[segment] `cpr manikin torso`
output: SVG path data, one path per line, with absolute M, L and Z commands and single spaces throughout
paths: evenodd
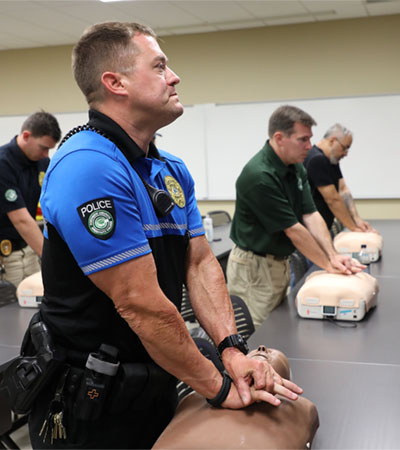
M 344 231 L 335 236 L 333 243 L 336 250 L 338 253 L 353 255 L 351 254 L 359 253 L 361 249 L 361 245 L 366 245 L 366 250 L 369 255 L 370 262 L 376 262 L 380 258 L 383 246 L 383 239 L 380 234 L 372 232 L 348 232 Z
M 154 449 L 296 449 L 307 448 L 311 443 L 319 424 L 317 409 L 310 401 L 303 397 L 299 397 L 295 402 L 280 397 L 282 403 L 277 407 L 264 403 L 257 403 L 243 409 L 235 410 L 211 407 L 202 396 L 193 392 L 180 402 L 174 418 L 155 444 Z M 248 356 L 254 358 L 266 359 L 283 378 L 290 379 L 290 369 L 288 360 L 283 353 L 260 346 L 257 350 L 252 351 Z
M 306 318 L 315 318 L 320 319 L 329 317 L 340 320 L 346 320 L 357 321 L 361 320 L 370 309 L 376 305 L 377 296 L 379 289 L 377 280 L 367 273 L 361 272 L 353 275 L 331 274 L 324 271 L 315 271 L 308 276 L 296 296 L 296 302 L 297 310 L 300 316 Z
M 17 287 L 17 295 L 18 301 L 20 306 L 25 307 L 38 307 L 43 299 L 43 291 L 44 291 L 42 279 L 42 275 L 41 271 L 33 274 L 24 279 Z

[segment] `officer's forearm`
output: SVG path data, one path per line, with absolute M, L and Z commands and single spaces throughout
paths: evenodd
M 43 235 L 38 225 L 34 219 L 30 215 L 26 208 L 20 208 L 22 209 L 15 210 L 8 213 L 8 217 L 24 241 L 41 257 L 42 253 L 43 243 L 44 242 Z
M 150 356 L 158 365 L 190 386 L 198 392 L 208 398 L 213 398 L 218 393 L 222 383 L 222 378 L 212 362 L 205 358 L 200 352 L 194 343 L 179 312 L 170 302 L 162 301 L 156 310 L 132 314 L 117 308 L 119 313 L 128 323 L 139 337 Z
M 159 287 L 153 258 L 150 254 L 89 275 L 90 280 L 112 299 L 118 312 L 138 336 L 151 358 L 161 367 L 179 379 L 185 382 L 202 395 L 212 398 L 218 393 L 222 383 L 222 377 L 211 361 L 202 356 L 190 336 L 182 317 L 174 304 L 167 299 Z
M 236 325 L 231 301 L 228 293 L 224 276 L 221 267 L 210 248 L 205 238 L 202 236 L 191 240 L 187 258 L 187 270 L 186 275 L 188 292 L 193 309 L 198 320 L 202 326 L 217 345 L 227 336 L 237 333 Z

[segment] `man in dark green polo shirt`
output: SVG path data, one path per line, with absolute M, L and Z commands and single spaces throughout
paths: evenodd
M 236 207 L 231 230 L 231 238 L 235 244 L 229 257 L 227 271 L 229 293 L 242 297 L 248 306 L 256 327 L 260 325 L 283 299 L 289 283 L 290 273 L 288 257 L 296 248 L 309 259 L 328 272 L 349 274 L 359 272 L 364 267 L 346 256 L 337 254 L 333 247 L 329 232 L 313 201 L 305 169 L 302 163 L 311 147 L 312 126 L 316 124 L 313 118 L 298 108 L 286 105 L 279 108 L 272 114 L 269 123 L 269 139 L 262 150 L 249 161 L 242 171 L 236 183 Z

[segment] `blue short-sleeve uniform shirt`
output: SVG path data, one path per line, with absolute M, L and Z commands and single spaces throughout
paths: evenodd
M 182 286 L 185 281 L 185 259 L 189 239 L 204 234 L 201 217 L 196 204 L 193 179 L 183 162 L 178 158 L 164 151 L 158 151 L 152 143 L 147 156 L 116 123 L 106 116 L 96 111 L 90 111 L 89 127 L 72 134 L 60 147 L 52 159 L 42 187 L 41 204 L 45 225 L 45 242 L 42 261 L 45 296 L 41 309 L 47 323 L 65 346 L 81 345 L 83 335 L 88 336 L 88 351 L 105 340 L 104 335 L 110 333 L 110 340 L 117 340 L 118 348 L 125 348 L 126 353 L 144 351 L 132 331 L 117 313 L 111 300 L 92 283 L 86 276 L 152 252 L 156 265 L 159 284 L 166 296 L 179 308 L 181 300 Z M 142 179 L 152 186 L 168 192 L 176 203 L 172 212 L 162 218 L 157 217 L 153 204 Z M 78 318 L 86 318 L 81 327 Z M 60 321 L 62 313 L 69 313 Z

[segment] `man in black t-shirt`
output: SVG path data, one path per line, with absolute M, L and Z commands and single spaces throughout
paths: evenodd
M 350 191 L 344 180 L 340 167 L 339 161 L 347 155 L 352 143 L 352 133 L 346 128 L 338 123 L 329 128 L 323 137 L 309 152 L 304 162 L 307 172 L 313 198 L 317 208 L 327 224 L 329 229 L 332 225 L 335 216 L 345 227 L 352 231 L 374 231 L 368 222 L 360 218 Z

